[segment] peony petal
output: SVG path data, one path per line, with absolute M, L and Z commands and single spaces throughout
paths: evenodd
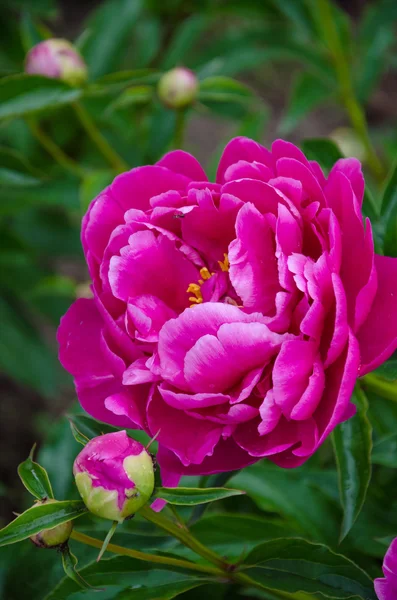
M 361 206 L 363 199 L 365 184 L 360 161 L 355 158 L 344 158 L 337 161 L 331 170 L 328 178 L 332 178 L 336 172 L 341 172 L 350 182 L 356 198 Z
M 275 305 L 275 295 L 280 289 L 275 252 L 274 235 L 266 219 L 251 203 L 246 203 L 239 212 L 236 223 L 236 238 L 229 246 L 230 280 L 235 290 L 242 300 L 245 308 L 261 312 L 266 315 L 274 313 Z
M 360 346 L 361 358 L 360 377 L 376 368 L 386 360 L 397 349 L 397 258 L 393 258 L 375 255 L 375 264 L 378 282 L 378 289 L 370 312 L 367 319 L 358 332 L 357 337 Z
M 256 162 L 261 163 L 268 167 L 269 169 L 274 170 L 274 160 L 270 152 L 265 148 L 256 142 L 246 137 L 236 137 L 228 143 L 224 150 L 218 166 L 216 181 L 220 183 L 225 183 L 225 173 L 228 168 L 239 161 L 242 160 L 249 162 Z
M 156 165 L 150 165 L 135 168 L 116 177 L 110 187 L 111 194 L 121 208 L 125 211 L 132 208 L 142 210 L 146 210 L 150 209 L 150 200 L 151 198 L 169 190 L 185 191 L 190 179 L 183 175 L 178 174 L 164 167 Z
M 161 167 L 164 167 L 175 173 L 189 178 L 194 181 L 207 181 L 207 177 L 202 167 L 195 157 L 185 151 L 179 150 L 174 150 L 164 155 L 156 164 Z
M 153 436 L 158 432 L 157 439 L 159 443 L 176 454 L 184 466 L 202 463 L 205 457 L 212 454 L 217 443 L 221 437 L 222 428 L 217 424 L 196 419 L 187 415 L 184 411 L 174 409 L 165 403 L 157 389 L 154 389 L 148 403 L 147 416 L 149 428 Z

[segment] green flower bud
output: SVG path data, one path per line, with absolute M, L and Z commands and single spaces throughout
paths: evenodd
M 49 549 L 62 547 L 69 539 L 73 528 L 72 520 L 52 528 L 43 530 L 29 539 L 38 547 Z M 57 500 L 47 499 L 40 504 L 54 503 Z
M 154 469 L 152 457 L 140 443 L 128 437 L 125 431 L 121 431 L 104 435 L 90 440 L 75 460 L 73 470 L 77 487 L 83 500 L 90 512 L 100 517 L 114 521 L 121 522 L 126 518 L 133 515 L 148 502 L 153 492 L 154 486 Z
M 175 109 L 180 109 L 191 105 L 195 100 L 198 92 L 199 86 L 198 80 L 195 74 L 190 70 L 182 67 L 178 67 L 169 71 L 162 76 L 158 85 L 158 95 L 160 99 L 167 107 Z

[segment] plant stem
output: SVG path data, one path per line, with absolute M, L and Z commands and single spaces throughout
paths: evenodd
M 139 510 L 139 514 L 147 520 L 153 523 L 180 541 L 186 546 L 201 556 L 221 569 L 227 571 L 231 566 L 228 562 L 205 546 L 195 538 L 192 535 L 186 528 L 182 528 L 153 510 L 147 506 L 146 506 Z
M 109 543 L 107 546 L 107 551 L 118 555 L 128 556 L 132 558 L 156 564 L 161 564 L 194 571 L 220 578 L 225 581 L 238 583 L 245 586 L 252 587 L 262 590 L 270 589 L 259 584 L 243 573 L 223 570 L 216 567 L 195 563 L 181 559 L 170 557 L 156 555 L 135 550 Z M 77 531 L 73 530 L 70 537 L 76 541 L 100 549 L 103 545 L 102 541 Z M 271 590 L 272 594 L 281 600 L 288 600 L 299 599 L 295 595 L 274 590 Z M 305 596 L 300 595 L 299 600 L 306 600 Z M 307 600 L 310 600 L 311 596 L 307 596 Z
M 364 376 L 360 381 L 363 387 L 367 387 L 381 396 L 387 399 L 397 402 L 397 383 L 387 381 L 383 379 L 372 373 L 371 373 Z
M 329 50 L 334 63 L 339 86 L 340 95 L 352 125 L 358 136 L 361 140 L 366 152 L 367 163 L 375 178 L 381 183 L 386 175 L 384 168 L 373 147 L 370 139 L 367 122 L 364 111 L 356 97 L 349 65 L 342 44 L 333 16 L 330 1 L 328 0 L 317 0 L 318 4 L 319 25 L 322 29 Z
M 37 122 L 32 119 L 27 119 L 26 122 L 32 134 L 35 138 L 55 161 L 66 170 L 81 178 L 85 173 L 83 169 L 72 159 L 66 155 L 63 151 L 40 127 Z
M 210 566 L 195 563 L 181 559 L 156 555 L 135 550 L 109 543 L 107 547 L 107 551 L 120 555 L 129 556 L 129 557 L 144 561 L 157 564 L 163 564 L 205 573 L 209 575 L 220 576 L 224 577 L 224 573 L 220 569 Z M 96 548 L 101 549 L 103 545 L 103 541 L 92 537 L 77 531 L 73 530 L 71 534 L 71 538 L 77 541 Z
M 186 109 L 180 109 L 176 111 L 176 118 L 175 131 L 174 136 L 173 145 L 175 149 L 181 149 L 183 145 L 185 128 L 186 120 Z
M 73 103 L 73 107 L 82 126 L 88 135 L 111 166 L 120 173 L 128 170 L 128 165 L 124 161 L 113 149 L 96 126 L 88 112 L 80 102 Z

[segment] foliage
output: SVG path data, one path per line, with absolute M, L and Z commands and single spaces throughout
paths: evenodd
M 395 38 L 397 6 L 393 0 L 378 0 L 366 5 L 357 21 L 329 0 L 232 0 L 228 2 L 165 0 L 105 0 L 97 4 L 74 41 L 88 65 L 90 77 L 87 85 L 73 88 L 57 80 L 23 74 L 24 55 L 36 43 L 53 35 L 61 11 L 55 0 L 6 0 L 1 17 L 4 43 L 0 53 L 0 183 L 0 316 L 1 320 L 0 369 L 6 376 L 50 399 L 68 389 L 68 380 L 58 365 L 51 333 L 73 298 L 87 294 L 79 237 L 81 218 L 92 198 L 122 170 L 154 161 L 180 141 L 179 117 L 195 126 L 208 120 L 228 137 L 234 133 L 263 141 L 265 126 L 272 125 L 280 110 L 279 93 L 286 97 L 277 132 L 297 137 L 309 159 L 318 161 L 326 171 L 346 152 L 348 140 L 306 137 L 305 128 L 313 114 L 335 114 L 352 135 L 357 152 L 363 156 L 367 182 L 363 211 L 371 218 L 378 252 L 397 257 L 397 131 L 394 124 L 387 132 L 376 126 L 368 128 L 366 116 L 387 72 L 395 77 L 397 62 Z M 97 549 L 80 545 L 86 535 L 102 543 L 107 531 L 103 521 L 87 514 L 72 485 L 71 464 L 81 442 L 114 429 L 75 411 L 70 416 L 72 433 L 66 420 L 58 424 L 38 454 L 39 465 L 31 456 L 19 466 L 19 474 L 27 490 L 38 499 L 55 496 L 60 503 L 32 506 L 0 532 L 0 544 L 14 544 L 0 551 L 0 595 L 9 600 L 59 600 L 187 598 L 290 598 L 374 598 L 372 578 L 380 575 L 380 560 L 397 529 L 396 502 L 392 492 L 397 485 L 397 357 L 392 357 L 383 367 L 358 383 L 355 394 L 356 416 L 336 430 L 333 436 L 305 466 L 288 472 L 263 461 L 233 475 L 228 483 L 215 477 L 186 480 L 178 490 L 158 487 L 154 496 L 169 501 L 163 518 L 144 512 L 118 528 L 103 560 L 96 562 Z M 161 105 L 155 88 L 163 72 L 181 64 L 193 70 L 201 82 L 197 102 L 182 114 Z M 73 518 L 77 533 L 60 560 L 57 552 L 42 552 L 24 539 L 44 528 L 57 525 Z M 207 168 L 211 172 L 219 154 L 212 139 Z M 145 433 L 130 431 L 130 435 L 147 444 Z M 141 560 L 145 551 L 153 560 Z M 278 100 L 272 101 L 273 86 Z

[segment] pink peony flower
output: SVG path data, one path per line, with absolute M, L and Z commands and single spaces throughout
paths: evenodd
M 381 578 L 375 579 L 375 591 L 379 599 L 380 600 L 395 600 L 397 597 L 397 538 L 395 538 L 391 544 L 385 556 L 383 564 L 383 571 L 385 578 Z
M 209 183 L 198 161 L 183 151 L 170 152 L 155 165 L 139 167 L 117 177 L 92 203 L 83 221 L 82 240 L 92 280 L 93 299 L 77 299 L 62 320 L 58 335 L 61 362 L 74 377 L 78 396 L 84 409 L 96 418 L 120 427 L 142 428 L 159 440 L 158 458 L 166 485 L 175 485 L 181 474 L 214 473 L 240 468 L 266 457 L 283 467 L 297 467 L 307 460 L 337 425 L 355 414 L 350 399 L 356 379 L 381 364 L 397 346 L 397 259 L 374 255 L 371 224 L 363 224 L 361 211 L 364 183 L 359 162 L 353 159 L 338 160 L 327 179 L 316 162 L 308 161 L 299 149 L 280 139 L 273 144 L 271 152 L 250 139 L 236 138 L 227 145 L 220 161 L 216 183 Z

